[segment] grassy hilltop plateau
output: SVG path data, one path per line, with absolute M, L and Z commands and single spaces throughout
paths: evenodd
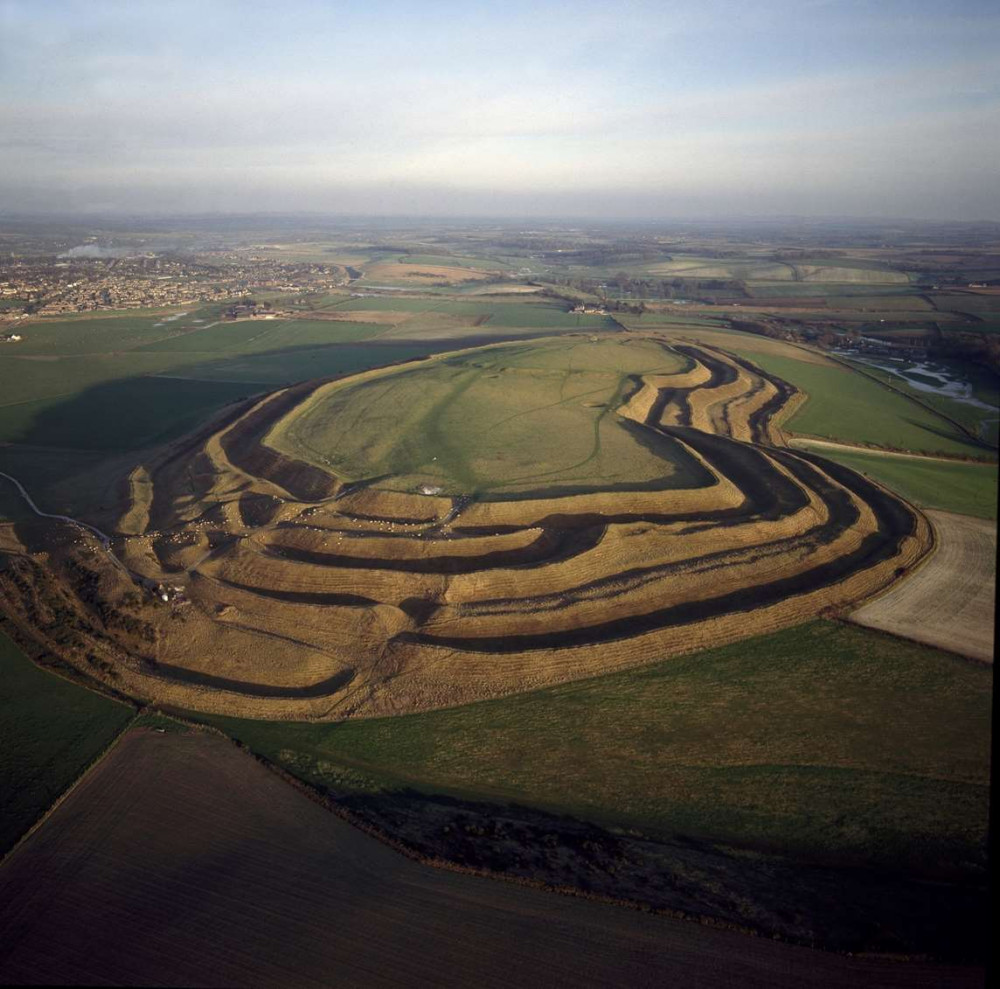
M 262 841 L 283 845 L 287 872 L 332 868 L 321 812 L 302 792 L 411 857 L 446 869 L 428 872 L 344 829 L 369 873 L 432 898 L 435 931 L 466 923 L 463 896 L 509 919 L 557 909 L 569 944 L 590 944 L 593 901 L 618 901 L 654 912 L 607 922 L 608 936 L 643 960 L 655 925 L 699 918 L 690 951 L 752 951 L 747 932 L 826 950 L 814 984 L 975 984 L 984 957 L 1000 367 L 1000 230 L 984 225 L 891 228 L 643 229 L 391 224 L 338 226 L 273 219 L 93 230 L 9 224 L 0 244 L 0 661 L 8 689 L 0 706 L 6 806 L 0 886 L 15 898 L 60 845 L 114 828 L 116 847 L 58 888 L 62 907 L 0 917 L 29 933 L 0 959 L 7 981 L 71 981 L 80 972 L 72 903 L 94 894 L 141 926 L 162 922 L 130 877 L 143 861 L 173 869 L 178 890 L 215 889 L 215 873 L 182 852 L 207 828 L 220 856 L 252 857 Z M 332 919 L 365 882 L 345 878 L 281 907 Z M 286 895 L 258 872 L 233 924 L 285 944 L 253 901 Z M 141 980 L 175 942 L 152 940 L 131 969 L 103 968 L 107 979 Z M 191 807 L 160 846 L 133 843 L 178 801 Z M 537 950 L 513 920 L 495 921 L 496 950 Z M 270 980 L 309 982 L 309 955 L 289 950 Z M 502 883 L 478 885 L 462 871 L 575 893 L 573 901 Z M 208 799 L 227 774 L 246 810 Z M 239 982 L 242 964 L 221 953 L 212 979 Z M 571 980 L 580 949 L 566 949 L 559 971 Z M 284 780 L 224 744 L 231 738 Z M 895 957 L 890 969 L 846 955 Z M 387 940 L 408 937 L 378 913 Z

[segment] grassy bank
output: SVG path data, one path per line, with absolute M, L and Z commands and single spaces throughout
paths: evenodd
M 983 866 L 988 804 L 991 671 L 942 652 L 850 626 L 818 622 L 630 672 L 443 711 L 343 724 L 272 723 L 216 717 L 211 722 L 305 780 L 334 790 L 397 789 L 404 786 L 470 798 L 520 803 L 664 837 L 684 835 L 895 867 L 950 870 L 957 861 Z
M 861 374 L 840 366 L 810 363 L 780 356 L 755 354 L 753 358 L 761 367 L 778 375 L 807 393 L 808 399 L 783 427 L 792 432 L 848 442 L 927 454 L 941 453 L 952 456 L 987 458 L 991 452 L 970 441 L 956 426 L 919 404 Z
M 889 456 L 872 453 L 843 451 L 817 447 L 816 452 L 882 482 L 918 506 L 991 519 L 997 519 L 998 471 L 996 464 L 951 463 L 937 460 Z

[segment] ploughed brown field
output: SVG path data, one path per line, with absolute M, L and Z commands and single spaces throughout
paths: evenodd
M 787 626 L 879 593 L 916 564 L 931 543 L 925 516 L 873 482 L 817 455 L 785 447 L 778 422 L 801 397 L 786 382 L 715 345 L 669 343 L 652 335 L 585 335 L 457 352 L 330 382 L 305 382 L 252 401 L 134 472 L 113 545 L 122 568 L 78 531 L 60 541 L 51 525 L 18 527 L 23 549 L 0 578 L 5 607 L 44 647 L 138 699 L 208 712 L 281 719 L 338 719 L 448 706 L 624 668 Z M 136 576 L 163 589 L 138 593 Z M 398 421 L 402 439 L 387 441 Z
M 982 985 L 982 970 L 848 958 L 594 902 L 432 868 L 409 860 L 333 816 L 220 737 L 201 734 L 166 734 L 134 729 L 0 867 L 0 980 L 3 984 L 388 986 L 653 985 L 772 987 L 950 987 Z
M 936 544 L 935 552 L 916 574 L 852 614 L 851 621 L 992 663 L 994 654 L 997 530 L 994 522 L 930 509 L 927 513 L 933 525 Z

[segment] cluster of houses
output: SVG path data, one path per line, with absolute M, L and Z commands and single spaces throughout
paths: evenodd
M 14 332 L 6 333 L 0 334 L 0 343 L 15 343 L 23 341 L 23 337 L 20 333 Z
M 608 315 L 607 309 L 602 306 L 583 304 L 578 304 L 569 311 L 574 314 Z

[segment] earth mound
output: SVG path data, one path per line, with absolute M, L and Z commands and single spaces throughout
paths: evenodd
M 48 648 L 137 698 L 189 709 L 272 718 L 339 719 L 453 705 L 622 668 L 776 629 L 878 593 L 925 554 L 931 539 L 926 519 L 900 499 L 850 469 L 785 446 L 777 422 L 801 398 L 792 387 L 740 357 L 703 345 L 676 345 L 632 334 L 572 337 L 484 347 L 285 389 L 255 401 L 135 472 L 113 546 L 119 567 L 77 533 L 72 548 L 47 546 L 44 569 L 27 556 L 13 560 L 0 582 L 7 604 Z M 70 631 L 55 632 L 55 613 L 72 613 Z

